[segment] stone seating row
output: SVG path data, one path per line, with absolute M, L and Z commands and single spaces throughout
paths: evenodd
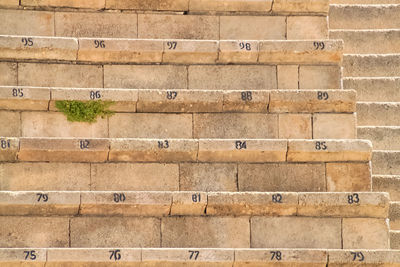
M 223 139 L 140 139 L 119 138 L 111 139 L 47 138 L 6 138 L 0 138 L 0 161 L 28 161 L 39 162 L 43 161 L 58 162 L 188 162 L 252 162 L 256 163 L 271 162 L 341 162 L 345 161 L 366 162 L 371 160 L 372 148 L 371 142 L 367 140 L 293 140 L 271 139 L 253 139 L 245 140 Z
M 281 13 L 312 13 L 327 14 L 329 9 L 329 0 L 304 1 L 302 0 L 289 1 L 285 0 L 265 0 L 261 1 L 257 0 L 220 0 L 216 1 L 208 0 L 177 0 L 173 1 L 167 0 L 149 0 L 145 1 L 129 0 L 92 0 L 88 1 L 74 0 L 24 0 L 20 1 L 16 0 L 3 1 L 0 4 L 3 7 L 21 7 L 54 8 L 58 7 L 92 9 L 106 9 L 152 11 L 173 11 L 206 12 L 220 11 L 233 12 L 247 12 L 280 14 Z
M 80 192 L 46 191 L 35 192 L 11 191 L 0 191 L 0 216 L 29 215 L 68 215 L 123 216 L 194 216 L 198 215 L 213 216 L 295 216 L 328 217 L 351 217 L 388 218 L 389 212 L 389 197 L 388 193 L 353 192 L 349 193 L 324 193 L 250 192 L 230 193 L 222 192 L 174 192 L 132 191 L 106 192 L 96 191 L 88 192 L 84 191 Z
M 236 63 L 258 63 L 263 64 L 268 63 L 297 64 L 339 64 L 342 60 L 343 41 L 339 40 L 289 41 L 258 41 L 234 40 L 228 41 L 206 40 L 171 40 L 137 39 L 81 38 L 22 36 L 2 36 L 0 38 L 0 59 L 18 61 L 24 60 L 65 61 L 110 63 L 145 63 L 190 64 L 210 64 L 217 63 L 221 64 Z
M 177 89 L 173 90 L 137 89 L 114 89 L 92 88 L 88 89 L 31 87 L 17 86 L 0 86 L 0 110 L 44 110 L 57 111 L 55 101 L 91 101 L 96 100 L 113 101 L 109 109 L 118 112 L 171 112 L 175 113 L 198 112 L 219 113 L 223 112 L 278 113 L 354 113 L 356 109 L 356 92 L 352 90 L 244 90 L 197 90 Z
M 357 266 L 369 264 L 371 266 L 395 266 L 400 260 L 400 250 L 333 250 L 311 249 L 282 249 L 278 248 L 250 249 L 216 249 L 194 248 L 190 249 L 178 248 L 134 248 L 68 249 L 62 248 L 56 249 L 32 248 L 30 249 L 0 249 L 0 262 L 11 267 L 18 266 L 23 263 L 30 263 L 34 266 L 40 267 L 69 266 L 80 267 L 92 263 L 97 265 L 104 264 L 108 266 L 164 266 L 168 267 L 175 266 L 192 266 L 227 267 L 286 266 L 309 267 L 330 267 Z

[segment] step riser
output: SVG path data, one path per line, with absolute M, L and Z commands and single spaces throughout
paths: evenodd
M 357 137 L 361 139 L 371 140 L 373 144 L 373 150 L 400 150 L 400 143 L 393 141 L 396 140 L 400 140 L 400 128 L 390 128 L 370 127 L 358 127 L 357 133 Z
M 357 91 L 357 101 L 382 102 L 400 102 L 400 79 L 387 77 L 388 78 L 365 78 L 361 79 L 343 78 L 343 87 L 346 89 L 353 89 Z
M 343 75 L 345 77 L 391 77 L 400 76 L 400 55 L 374 55 L 370 56 L 354 55 L 345 55 L 343 61 L 343 66 L 344 70 Z
M 391 249 L 396 249 L 396 250 L 400 249 L 400 231 L 394 231 L 390 232 L 390 241 Z
M 400 177 L 396 176 L 382 176 L 376 175 L 372 177 L 372 191 L 377 192 L 389 192 L 391 201 L 400 201 Z
M 400 153 L 398 152 L 375 152 L 377 151 L 373 152 L 372 164 L 372 168 L 373 174 L 386 175 L 396 175 L 400 174 Z
M 400 230 L 400 202 L 392 202 L 390 205 L 389 215 L 390 223 L 390 230 Z
M 357 120 L 358 126 L 400 126 L 400 116 L 398 116 L 400 109 L 400 103 L 367 103 L 357 103 Z

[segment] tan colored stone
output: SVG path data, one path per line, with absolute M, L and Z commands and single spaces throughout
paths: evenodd
M 155 138 L 159 139 L 166 138 L 166 139 L 173 138 L 192 138 L 192 114 L 173 114 L 139 113 L 136 114 L 117 114 L 109 118 L 109 134 L 111 138 Z
M 0 213 L 2 216 L 27 215 L 31 216 L 34 215 L 58 215 L 56 216 L 65 215 L 77 215 L 78 213 L 80 202 L 80 192 L 12 192 L 8 191 L 0 193 Z
M 389 229 L 388 222 L 385 221 L 385 219 L 365 218 L 343 218 L 343 249 L 389 249 Z
M 279 260 L 276 258 L 277 254 L 277 250 L 256 249 L 235 249 L 235 267 L 242 267 L 246 266 L 250 267 L 269 266 L 277 266 L 277 264 L 284 266 L 309 267 L 326 267 L 327 259 L 327 254 L 325 251 L 317 250 L 308 250 L 294 249 L 296 250 L 288 249 L 280 249 L 278 250 L 280 253 Z
M 324 90 L 320 91 L 312 90 L 273 90 L 270 94 L 269 112 L 283 113 L 287 112 L 292 113 L 304 113 L 302 112 L 310 113 L 319 112 L 342 113 L 352 113 L 356 111 L 356 92 L 353 90 Z M 314 114 L 314 118 L 321 116 L 332 116 L 329 114 Z M 345 116 L 353 116 L 353 114 L 349 115 L 341 114 L 332 114 L 332 115 Z M 343 136 L 342 138 L 347 138 Z
M 286 40 L 286 17 L 282 16 L 220 16 L 220 39 L 223 40 Z
M 70 247 L 75 248 L 79 247 L 84 248 L 91 247 L 95 248 L 114 247 L 124 248 L 143 247 L 160 247 L 160 219 L 148 217 L 89 217 L 76 217 L 71 219 L 70 228 L 70 238 L 71 240 Z
M 16 86 L 18 82 L 17 75 L 17 65 L 16 63 L 6 62 L 0 62 L 0 71 L 2 74 L 0 77 L 0 82 L 2 86 Z M 1 9 L 0 12 L 1 14 Z
M 175 164 L 145 163 L 146 164 L 132 163 L 109 163 L 107 164 L 91 164 L 91 190 L 98 191 L 110 191 L 108 190 L 120 191 L 124 190 L 131 191 L 179 191 L 179 166 Z
M 246 91 L 242 91 L 237 90 L 233 91 L 225 91 L 223 97 L 223 108 L 224 112 L 250 112 L 263 113 L 267 113 L 269 102 L 269 96 L 270 92 L 264 90 Z
M 19 112 L 4 111 L 0 111 L 0 121 L 1 121 L 8 127 L 0 127 L 0 136 L 13 136 L 18 137 L 21 135 L 20 114 Z
M 69 228 L 69 218 L 65 217 L 37 217 L 15 216 L 0 216 L 0 247 L 5 248 L 17 247 L 26 248 L 31 247 L 36 248 L 59 247 L 69 247 L 69 238 L 68 234 Z
M 36 249 L 30 250 L 32 249 L 16 248 L 7 249 L 3 248 L 5 249 L 0 249 L 0 261 L 3 267 L 9 267 L 29 266 L 34 267 L 44 267 L 46 263 L 47 257 L 46 249 Z M 29 254 L 27 258 L 28 252 Z
M 179 165 L 179 190 L 184 191 L 202 191 L 206 192 L 213 191 L 237 191 L 237 168 L 236 164 L 202 163 L 183 163 Z
M 109 149 L 109 141 L 106 139 L 75 139 L 67 138 L 69 139 L 51 138 L 21 138 L 20 143 L 20 151 L 17 158 L 21 161 L 39 161 L 62 162 L 102 162 L 107 161 Z
M 21 0 L 21 5 L 24 6 L 31 6 L 52 7 L 59 7 L 78 8 L 100 9 L 101 9 L 105 7 L 105 0 L 89 0 L 85 1 L 75 0 Z
M 112 89 L 107 89 L 97 88 L 89 89 L 55 88 L 51 88 L 51 100 L 50 104 L 49 109 L 55 111 L 59 111 L 55 106 L 55 101 L 60 100 L 70 100 L 89 101 L 94 100 L 113 101 L 112 105 L 108 108 L 113 111 L 122 112 L 136 112 L 136 103 L 138 100 L 138 90 Z
M 331 65 L 333 66 L 299 66 L 299 89 L 341 89 L 341 70 L 339 66 Z
M 115 249 L 74 249 L 70 248 L 68 249 L 47 249 L 47 261 L 46 266 L 53 267 L 64 267 L 69 266 L 73 267 L 84 266 L 99 266 L 101 267 L 110 266 L 139 267 L 141 259 L 141 248 L 126 248 L 117 250 Z M 112 255 L 110 251 L 114 251 L 114 255 Z
M 173 195 L 173 200 L 171 208 L 171 213 L 169 214 L 173 216 L 180 215 L 178 216 L 185 215 L 205 215 L 205 211 L 207 206 L 208 195 L 206 193 L 190 192 L 174 192 Z
M 187 69 L 185 66 L 167 65 L 133 65 L 129 66 L 123 65 L 104 65 L 104 88 L 119 88 L 142 89 L 185 89 L 188 87 L 187 80 Z
M 137 38 L 137 14 L 109 12 L 111 13 L 100 12 L 93 13 L 75 12 L 55 12 L 55 35 L 58 36 L 84 37 L 103 38 L 107 37 L 110 38 Z
M 259 114 L 255 113 L 251 114 L 245 113 L 223 113 L 219 114 L 211 113 L 205 113 L 201 114 L 194 114 L 193 131 L 193 136 L 196 138 L 221 138 L 228 139 L 239 138 L 260 139 L 262 138 L 267 139 L 278 138 L 278 115 L 274 114 Z
M 190 139 L 173 139 L 168 140 L 146 139 L 111 139 L 111 144 L 109 156 L 109 161 L 121 161 L 144 162 L 165 162 L 188 161 L 197 161 L 198 141 Z
M 325 176 L 325 164 L 303 164 L 297 163 L 267 164 L 238 164 L 238 187 L 239 191 L 251 191 L 274 192 L 281 192 L 285 191 L 292 192 L 313 192 L 326 191 Z
M 285 216 L 296 215 L 297 211 L 298 197 L 297 193 L 284 193 L 280 194 L 259 192 L 240 192 L 230 193 L 218 192 L 216 193 L 208 193 L 207 215 L 226 216 L 241 216 L 245 215 L 252 216 L 258 215 L 271 216 Z
M 81 204 L 79 212 L 83 215 L 112 216 L 165 216 L 169 214 L 172 201 L 172 194 L 167 192 L 81 192 Z
M 360 251 L 348 250 L 334 250 L 329 252 L 329 265 L 334 267 L 345 266 L 354 266 L 354 261 L 359 261 L 362 259 L 364 265 L 377 266 L 381 265 L 382 266 L 395 266 L 399 263 L 400 256 L 399 252 L 394 250 L 364 250 Z
M 284 139 L 312 139 L 312 131 L 311 114 L 279 114 L 279 138 Z
M 276 77 L 276 67 L 263 65 L 233 65 L 215 65 L 197 66 L 193 65 L 188 68 L 189 75 L 188 79 L 189 89 L 193 89 L 236 90 L 234 89 L 243 90 L 243 88 L 252 90 L 267 89 L 273 89 L 277 88 Z
M 235 1 L 229 0 L 220 0 L 216 1 L 210 0 L 189 0 L 189 11 L 213 11 L 236 12 L 270 12 L 273 0 L 258 0 L 254 1 L 234 0 Z
M 203 139 L 205 140 L 199 140 L 199 145 L 198 160 L 201 162 L 271 162 L 282 162 L 286 160 L 287 142 L 283 140 L 266 140 L 268 139 L 260 140 L 224 140 L 218 139 L 212 140 Z
M 283 89 L 298 89 L 299 87 L 299 66 L 297 65 L 278 65 L 277 68 L 277 73 L 278 87 L 276 88 Z
M 222 112 L 223 106 L 223 91 L 190 90 L 139 90 L 139 100 L 137 106 L 138 112 L 155 112 L 159 113 L 166 112 L 177 112 L 181 113 L 198 112 Z
M 0 12 L 0 16 L 2 19 L 0 22 L 0 35 L 26 35 L 26 37 L 35 36 L 54 36 L 54 12 L 20 10 L 2 9 Z
M 8 60 L 48 60 L 71 61 L 77 60 L 78 43 L 78 39 L 66 38 L 42 37 L 27 37 L 5 36 L 0 36 L 0 50 L 1 54 L 0 58 Z
M 317 64 L 326 63 L 330 64 L 342 62 L 343 41 L 324 41 L 320 42 L 310 41 L 261 41 L 259 45 L 259 53 L 258 62 L 267 63 L 300 64 Z
M 0 109 L 23 110 L 47 110 L 48 108 L 50 97 L 50 89 L 48 88 L 17 87 L 7 86 L 0 86 Z
M 389 211 L 390 229 L 393 230 L 400 230 L 400 202 L 391 202 L 390 205 Z M 392 199 L 391 199 L 392 201 L 394 200 Z
M 192 39 L 215 40 L 219 40 L 219 18 L 216 16 L 180 15 L 149 14 L 148 14 L 138 14 L 138 38 L 149 39 Z
M 318 139 L 353 139 L 357 138 L 356 119 L 356 113 L 350 114 L 313 114 L 313 138 Z
M 39 163 L 10 163 L 0 164 L 0 190 L 5 191 L 28 191 L 32 190 L 71 191 L 77 191 L 90 190 L 90 164 L 72 163 Z
M 0 0 L 0 6 L 3 7 L 18 7 L 19 5 L 19 0 Z
M 103 73 L 102 66 L 88 65 L 57 64 L 25 63 L 18 63 L 18 81 L 19 85 L 24 86 L 57 87 L 65 87 L 88 88 L 86 87 L 96 88 L 103 87 Z
M 219 55 L 218 62 L 225 63 L 256 63 L 258 60 L 259 49 L 259 45 L 257 41 L 219 41 Z
M 188 0 L 149 0 L 145 1 L 137 0 L 106 0 L 106 9 L 124 9 L 137 10 L 162 11 L 160 10 L 167 11 L 188 11 Z
M 162 41 L 150 40 L 115 39 L 93 39 L 79 38 L 79 45 L 78 60 L 86 62 L 106 62 L 129 63 L 161 63 L 163 55 L 163 45 Z
M 337 218 L 318 218 L 296 217 L 251 217 L 251 248 L 297 248 L 299 247 L 306 248 L 341 249 L 341 219 Z
M 329 8 L 329 0 L 274 0 L 272 12 L 275 13 L 317 13 L 328 14 Z
M 371 167 L 369 163 L 326 163 L 327 190 L 332 192 L 333 191 L 339 192 L 366 191 L 371 191 Z
M 182 217 L 168 217 L 162 218 L 161 228 L 162 236 L 162 247 L 178 247 L 219 248 L 225 248 L 250 247 L 250 227 L 249 218 L 243 217 L 199 217 L 186 216 Z
M 162 62 L 165 63 L 195 64 L 211 64 L 216 62 L 218 58 L 218 53 L 219 49 L 217 41 L 190 40 L 168 40 L 163 42 L 163 51 Z
M 344 161 L 370 161 L 372 154 L 372 146 L 370 141 L 366 140 L 300 140 L 302 141 L 289 140 L 287 160 L 290 162 L 321 162 Z
M 328 20 L 327 16 L 287 16 L 287 39 L 290 40 L 316 39 L 328 39 Z M 300 0 L 296 0 L 297 2 Z
M 16 161 L 18 152 L 19 152 L 20 142 L 19 138 L 0 137 L 0 162 L 7 161 Z

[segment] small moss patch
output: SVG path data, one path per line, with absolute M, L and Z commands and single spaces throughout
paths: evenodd
M 103 118 L 107 116 L 111 116 L 115 113 L 108 108 L 114 103 L 111 101 L 103 101 L 101 100 L 84 102 L 82 101 L 74 101 L 65 100 L 63 101 L 56 101 L 55 104 L 58 110 L 62 112 L 67 116 L 67 120 L 73 122 L 86 122 L 93 123 L 97 121 L 97 117 L 100 116 Z

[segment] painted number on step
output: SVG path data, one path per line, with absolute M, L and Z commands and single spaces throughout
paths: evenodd
M 247 149 L 247 145 L 246 141 L 236 141 L 235 144 L 236 149 L 238 150 L 242 150 Z
M 240 49 L 243 50 L 251 51 L 252 47 L 251 49 L 251 44 L 246 42 L 240 42 L 239 45 Z
M 2 139 L 0 141 L 0 148 L 2 149 L 6 149 L 11 147 L 10 140 L 6 140 Z
M 362 252 L 350 252 L 350 253 L 353 258 L 352 260 L 354 261 L 358 261 L 360 262 L 364 261 L 365 258 Z
M 168 49 L 171 50 L 175 50 L 177 46 L 177 42 L 173 41 L 168 41 L 170 42 L 167 42 Z
M 352 194 L 348 195 L 348 203 L 351 204 L 356 204 L 360 202 L 359 196 L 356 192 L 355 194 Z
M 243 91 L 245 92 L 241 92 L 241 99 L 244 101 L 251 101 L 252 99 L 252 92 L 250 91 Z
M 114 193 L 113 195 L 113 199 L 115 203 L 124 202 L 126 199 L 126 197 L 124 193 Z
M 89 147 L 90 141 L 88 140 L 80 140 L 79 145 L 80 143 L 80 149 L 89 149 Z
M 193 194 L 192 196 L 192 200 L 195 204 L 196 203 L 201 201 L 201 197 L 200 193 L 198 194 Z
M 327 92 L 323 92 L 319 91 L 318 90 L 317 95 L 318 100 L 328 100 L 329 98 L 329 94 Z
M 32 261 L 36 260 L 37 256 L 36 255 L 36 251 L 34 250 L 30 250 L 28 251 L 24 251 L 25 256 L 25 260 L 32 260 Z
M 326 142 L 321 142 L 317 141 L 315 144 L 315 149 L 318 150 L 327 150 L 328 146 L 327 148 Z
M 94 40 L 95 49 L 96 48 L 103 48 L 107 47 L 105 45 L 105 41 L 103 40 Z
M 176 99 L 176 98 L 178 94 L 176 91 L 167 91 L 167 95 L 166 96 L 168 100 L 172 100 Z
M 281 261 L 282 259 L 282 255 L 281 251 L 270 251 L 271 256 L 271 260 Z
M 315 50 L 324 50 L 325 48 L 325 43 L 323 42 L 314 42 L 313 44 L 315 48 Z
M 96 99 L 100 99 L 101 97 L 100 91 L 90 91 L 90 99 L 94 100 Z
M 32 47 L 34 43 L 33 44 L 33 39 L 31 38 L 22 38 L 21 41 L 25 47 L 27 46 Z
M 15 97 L 22 97 L 24 96 L 23 89 L 19 88 L 13 88 L 12 91 L 12 96 Z
M 117 261 L 121 260 L 121 252 L 118 248 L 117 250 L 110 250 L 109 252 L 110 254 L 109 259 L 112 260 Z
M 166 149 L 169 148 L 169 141 L 167 140 L 163 140 L 165 141 L 158 141 L 158 148 L 162 149 Z
M 273 194 L 272 197 L 272 202 L 277 203 L 282 203 L 282 198 L 283 198 L 281 194 Z
M 49 197 L 48 196 L 47 194 L 38 193 L 36 194 L 37 196 L 37 202 L 42 202 L 40 201 L 44 202 L 48 202 Z
M 189 250 L 189 259 L 192 260 L 197 260 L 200 252 L 201 251 L 197 251 Z

